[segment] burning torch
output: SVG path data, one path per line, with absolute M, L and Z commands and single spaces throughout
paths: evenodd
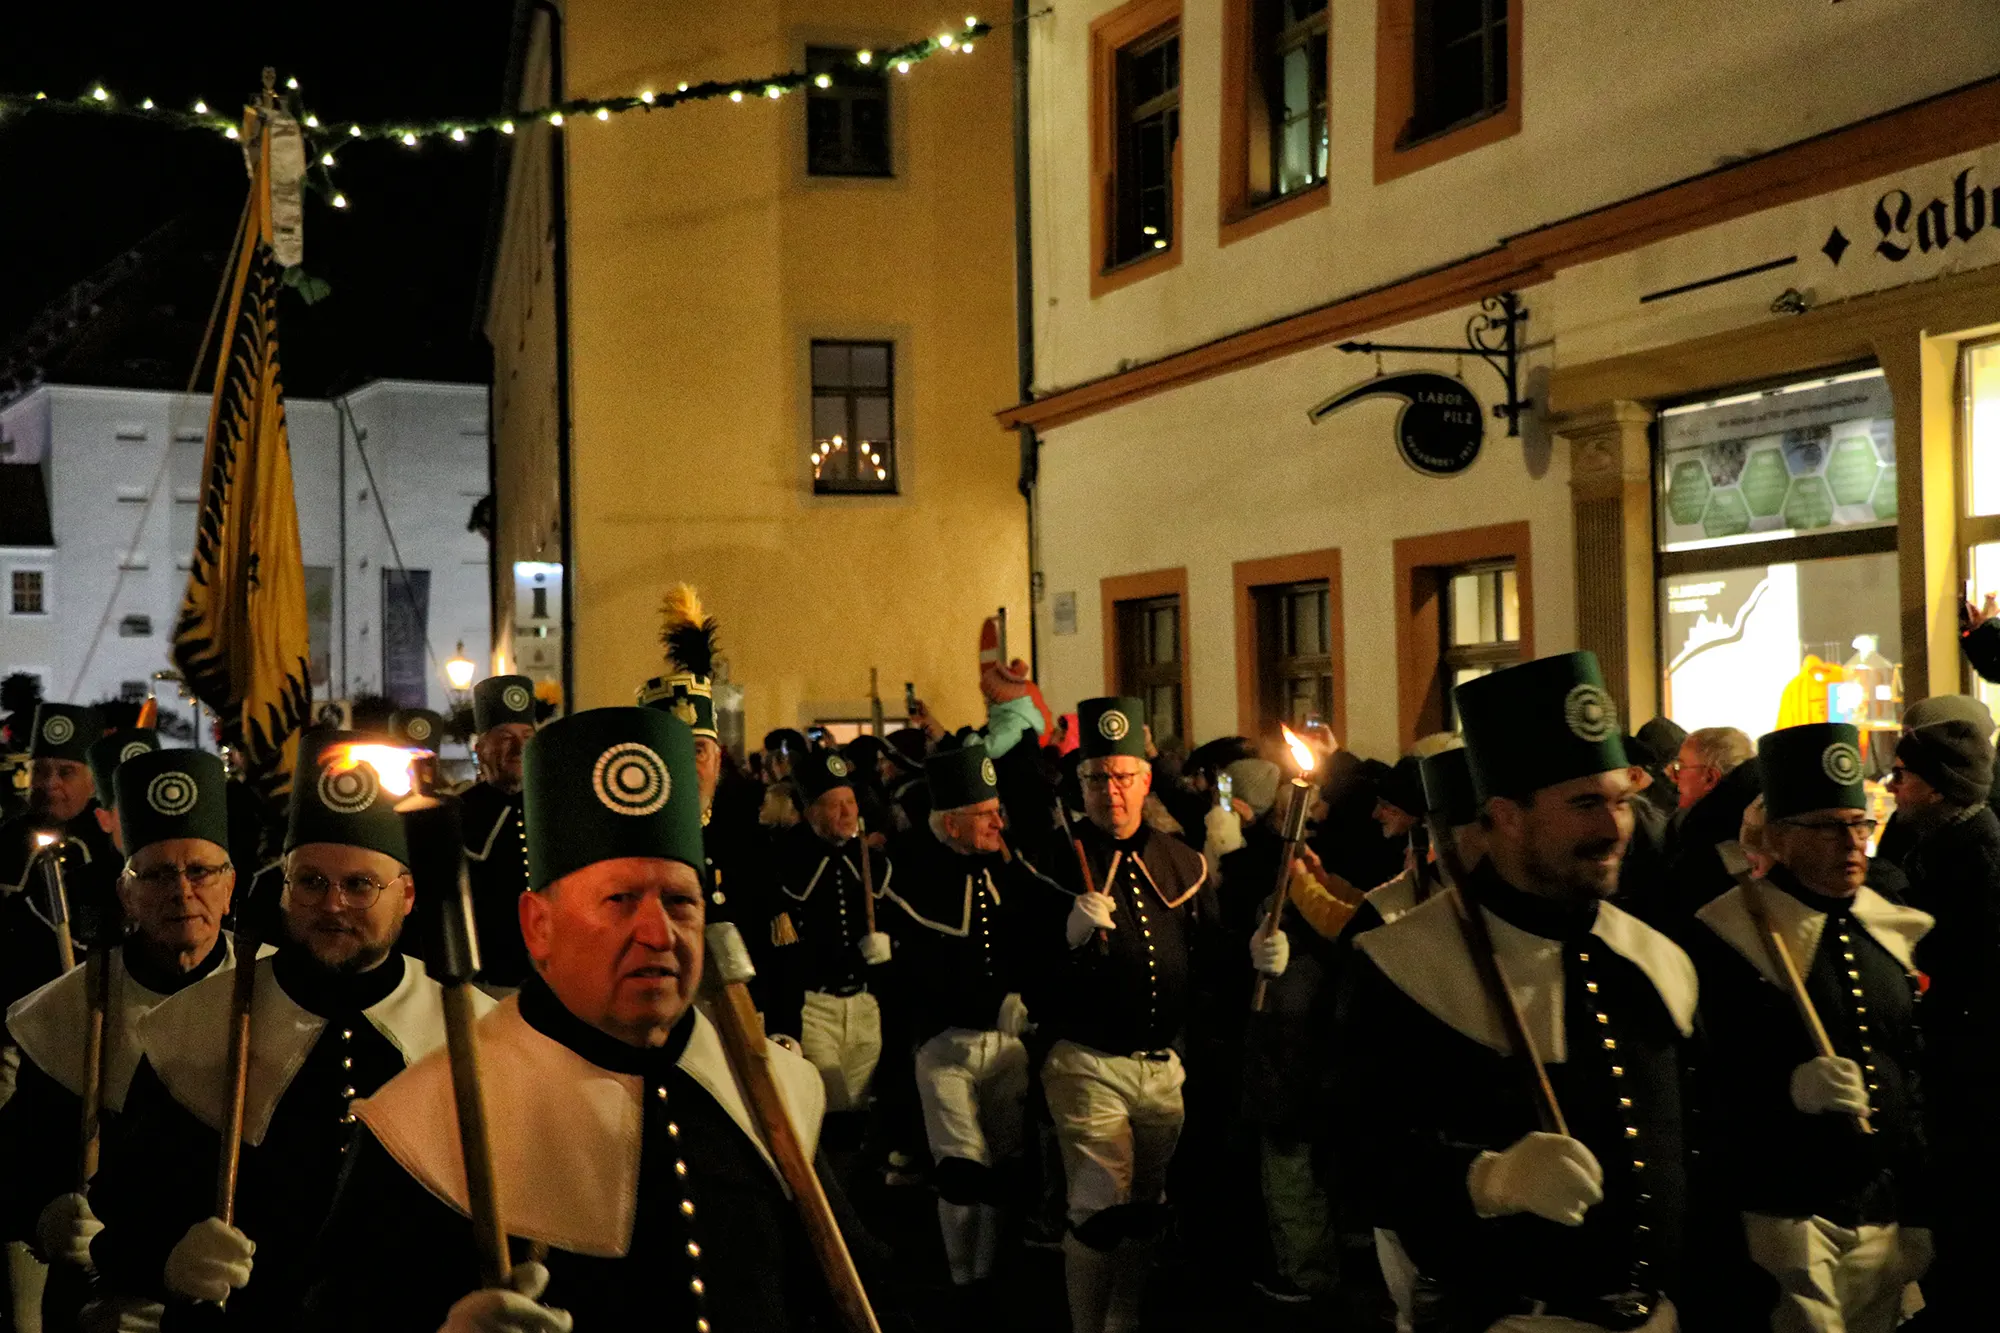
M 50 901 L 50 923 L 56 935 L 61 967 L 65 973 L 74 968 L 76 963 L 70 912 L 62 866 L 62 856 L 67 839 L 59 833 L 45 831 L 34 834 L 34 843 L 41 861 Z
M 1289 799 L 1284 818 L 1284 851 L 1277 870 L 1276 884 L 1263 930 L 1267 938 L 1278 931 L 1288 893 L 1292 863 L 1301 856 L 1306 837 L 1306 828 L 1314 795 L 1314 786 L 1309 779 L 1316 766 L 1317 757 L 1309 746 L 1287 726 L 1280 726 L 1299 773 L 1289 783 Z M 1259 973 L 1252 996 L 1252 1010 L 1261 1012 L 1266 1005 L 1269 975 Z

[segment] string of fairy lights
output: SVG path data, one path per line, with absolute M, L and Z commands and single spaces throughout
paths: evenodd
M 993 32 L 993 26 L 969 14 L 961 27 L 884 50 L 860 49 L 830 71 L 791 70 L 760 77 L 731 80 L 678 81 L 672 88 L 643 88 L 629 95 L 572 99 L 532 109 L 483 117 L 378 121 L 324 120 L 304 105 L 301 84 L 295 77 L 285 79 L 277 92 L 282 108 L 299 123 L 307 148 L 307 185 L 338 210 L 348 207 L 348 197 L 336 186 L 332 174 L 345 148 L 366 143 L 393 142 L 414 150 L 435 139 L 462 145 L 481 133 L 509 136 L 539 121 L 557 129 L 578 121 L 607 121 L 616 115 L 667 110 L 688 104 L 724 100 L 737 104 L 779 100 L 810 87 L 829 88 L 843 71 L 907 75 L 919 63 L 943 54 L 972 55 L 978 40 Z M 0 119 L 19 112 L 57 112 L 138 119 L 178 129 L 210 132 L 232 141 L 241 139 L 240 123 L 201 98 L 184 107 L 163 105 L 151 98 L 127 99 L 98 83 L 72 99 L 37 91 L 31 94 L 0 93 Z

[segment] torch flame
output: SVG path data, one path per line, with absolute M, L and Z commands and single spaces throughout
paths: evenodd
M 34 843 L 38 850 L 45 850 L 54 845 L 59 840 L 58 835 L 48 832 L 39 832 L 34 835 Z
M 325 753 L 324 762 L 328 772 L 340 772 L 366 765 L 375 771 L 382 790 L 399 797 L 408 795 L 414 786 L 414 761 L 421 751 L 383 744 L 355 743 L 332 747 Z
M 1286 745 L 1289 747 L 1295 763 L 1302 774 L 1310 774 L 1316 766 L 1316 756 L 1310 747 L 1295 733 L 1288 726 L 1280 725 Z

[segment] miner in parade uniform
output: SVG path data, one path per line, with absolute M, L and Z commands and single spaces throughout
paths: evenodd
M 1060 885 L 1052 912 L 1037 931 L 1038 974 L 1029 997 L 1038 1025 L 1054 1040 L 1041 1075 L 1064 1162 L 1069 1230 L 1064 1237 L 1065 1271 L 1074 1333 L 1136 1327 L 1143 1282 L 1164 1223 L 1164 1183 L 1184 1119 L 1182 1054 L 1186 1021 L 1196 1005 L 1197 983 L 1236 973 L 1225 964 L 1219 905 L 1202 857 L 1180 841 L 1145 825 L 1142 813 L 1151 784 L 1142 702 L 1132 698 L 1095 698 L 1078 705 L 1085 821 L 1074 830 L 1083 853 L 1057 843 L 1039 863 Z M 1256 956 L 1267 972 L 1282 972 L 1284 960 L 1273 952 Z M 1283 951 L 1281 933 L 1263 947 Z
M 522 758 L 525 745 L 535 733 L 534 681 L 524 675 L 492 676 L 474 686 L 475 749 L 480 779 L 459 796 L 475 916 L 482 952 L 481 981 L 496 987 L 519 986 L 530 970 L 518 925 L 518 898 L 527 886 L 522 787 Z
M 1441 892 L 1356 940 L 1341 1029 L 1344 1140 L 1354 1144 L 1371 1219 L 1397 1236 L 1418 1269 L 1416 1326 L 1462 1333 L 1616 1329 L 1672 1330 L 1688 1190 L 1688 1059 L 1695 1035 L 1695 968 L 1677 945 L 1609 903 L 1634 822 L 1629 802 L 1643 781 L 1628 767 L 1614 710 L 1592 653 L 1571 653 L 1502 670 L 1459 687 L 1456 698 L 1487 833 L 1487 855 L 1460 888 L 1491 941 L 1460 919 L 1457 895 Z M 1522 1029 L 1545 1064 L 1553 1097 L 1544 1099 L 1476 950 L 1488 949 L 1523 1015 Z
M 156 751 L 161 748 L 156 730 L 149 728 L 133 728 L 102 736 L 90 746 L 87 758 L 99 804 L 96 814 L 98 824 L 121 855 L 129 857 L 130 852 L 123 838 L 120 825 L 115 774 L 121 763 L 140 754 Z
M 880 995 L 871 991 L 871 970 L 891 960 L 891 937 L 870 925 L 893 875 L 889 856 L 865 847 L 859 832 L 859 812 L 847 760 L 838 750 L 816 750 L 794 757 L 791 771 L 806 803 L 803 821 L 778 834 L 771 852 L 772 905 L 779 909 L 771 924 L 773 970 L 782 977 L 768 993 L 770 1029 L 796 1036 L 805 1055 L 825 1079 L 828 1111 L 841 1112 L 865 1107 L 883 1043 Z
M 106 1227 L 91 1244 L 91 1255 L 107 1284 L 124 1295 L 181 1303 L 226 1301 L 223 1322 L 249 1331 L 286 1327 L 303 1294 L 307 1256 L 333 1195 L 355 1121 L 352 1105 L 444 1041 L 440 990 L 417 961 L 398 952 L 399 935 L 414 901 L 402 824 L 373 769 L 344 758 L 343 735 L 333 737 L 318 757 L 303 757 L 293 780 L 281 903 L 286 939 L 276 952 L 257 962 L 250 1022 L 250 1058 L 233 1226 L 212 1215 L 223 1126 L 234 976 L 220 973 L 181 991 L 138 1020 L 140 1062 L 90 1200 Z
M 1775 863 L 1763 879 L 1731 888 L 1696 914 L 1705 930 L 1690 940 L 1710 1024 L 1712 1077 L 1729 1112 L 1722 1125 L 1723 1172 L 1741 1212 L 1751 1259 L 1778 1281 L 1767 1319 L 1776 1333 L 1812 1330 L 1885 1333 L 1901 1321 L 1903 1287 L 1923 1273 L 1931 1253 L 1917 1082 L 1919 1047 L 1914 949 L 1933 924 L 1929 915 L 1889 901 L 1868 886 L 1867 842 L 1875 827 L 1864 787 L 1859 733 L 1850 724 L 1818 723 L 1787 728 L 1762 737 L 1756 759 L 1766 803 L 1761 851 Z M 1765 931 L 1780 934 L 1835 1054 L 1822 1056 L 1794 998 L 1787 968 Z
M 102 1227 L 79 1185 L 79 1134 L 87 1080 L 98 1077 L 98 1116 L 106 1131 L 117 1121 L 140 1056 L 137 1033 L 138 1020 L 163 1000 L 231 964 L 230 940 L 221 927 L 236 878 L 227 853 L 225 774 L 217 757 L 190 750 L 160 751 L 147 732 L 127 732 L 97 744 L 119 743 L 97 766 L 114 798 L 130 860 L 116 887 L 128 930 L 99 962 L 75 968 L 15 1003 L 7 1013 L 7 1030 L 22 1054 L 16 1091 L 0 1110 L 0 1218 L 7 1240 L 28 1242 L 56 1271 L 44 1302 L 46 1328 L 70 1328 L 87 1295 L 91 1240 Z M 88 1069 L 87 1042 L 94 1004 L 93 983 L 102 985 L 103 1023 L 98 1068 Z M 132 757 L 119 764 L 118 749 L 133 749 Z
M 525 764 L 531 884 L 520 918 L 536 971 L 477 1028 L 501 1217 L 524 1259 L 530 1244 L 541 1259 L 514 1267 L 514 1291 L 481 1290 L 448 1062 L 443 1052 L 405 1073 L 359 1107 L 362 1132 L 316 1254 L 317 1272 L 301 1327 L 373 1333 L 620 1333 L 641 1329 L 689 1333 L 769 1333 L 818 1327 L 824 1303 L 803 1229 L 766 1151 L 717 1029 L 693 1002 L 705 967 L 699 791 L 690 729 L 667 713 L 646 708 L 602 708 L 552 722 L 530 745 Z M 772 1042 L 768 1058 L 805 1156 L 814 1152 L 824 1094 L 812 1067 Z
M 668 712 L 688 726 L 693 734 L 707 872 L 708 918 L 712 922 L 739 920 L 731 900 L 743 862 L 742 848 L 730 845 L 729 830 L 712 822 L 715 795 L 721 772 L 722 752 L 715 719 L 713 676 L 718 622 L 705 614 L 694 588 L 684 583 L 675 585 L 664 600 L 661 639 L 674 672 L 650 679 L 639 689 L 636 703 Z
M 45 702 L 37 706 L 30 743 L 32 781 L 28 811 L 0 825 L 0 1004 L 7 1004 L 57 976 L 63 969 L 56 933 L 48 923 L 52 913 L 42 863 L 44 855 L 61 857 L 68 906 L 77 939 L 94 938 L 98 922 L 113 908 L 115 881 L 123 862 L 97 815 L 101 804 L 89 763 L 89 749 L 102 733 L 93 711 L 83 706 Z M 59 838 L 58 846 L 44 854 L 39 837 Z
M 924 766 L 934 806 L 926 828 L 911 830 L 893 844 L 899 874 L 890 898 L 900 907 L 889 930 L 896 937 L 916 1049 L 915 1076 L 932 1157 L 946 1254 L 954 1284 L 962 1287 L 993 1276 L 1012 1162 L 1021 1152 L 1029 1060 L 1021 1038 L 1029 1017 L 1021 992 L 1025 982 L 1026 932 L 1047 914 L 1056 887 L 1006 850 L 995 766 L 981 742 L 941 749 Z

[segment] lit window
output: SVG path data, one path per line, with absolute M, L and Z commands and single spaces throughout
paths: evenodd
M 1253 10 L 1252 53 L 1249 116 L 1253 136 L 1249 163 L 1251 203 L 1260 203 L 1307 189 L 1326 181 L 1328 157 L 1327 95 L 1328 21 L 1326 0 L 1256 0 Z
M 813 341 L 811 350 L 813 435 L 810 456 L 815 494 L 894 494 L 898 492 L 893 405 L 893 343 L 886 342 Z
M 1454 692 L 1458 686 L 1521 660 L 1519 583 L 1515 563 L 1509 560 L 1440 571 L 1442 625 L 1440 635 L 1440 677 L 1449 685 L 1445 693 L 1446 726 L 1455 727 Z

